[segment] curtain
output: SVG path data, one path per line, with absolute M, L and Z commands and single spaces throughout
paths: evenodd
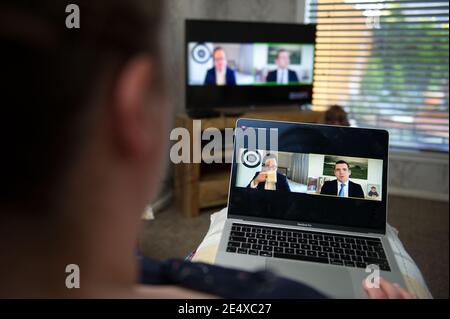
M 308 154 L 293 154 L 291 161 L 292 176 L 292 180 L 295 182 L 307 185 L 308 171 L 309 158 Z

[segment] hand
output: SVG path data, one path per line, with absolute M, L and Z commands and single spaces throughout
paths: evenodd
M 380 277 L 380 288 L 369 288 L 366 284 L 366 280 L 363 280 L 363 287 L 365 291 L 368 295 L 370 299 L 416 299 L 417 297 L 411 294 L 397 284 L 393 284 L 386 280 Z
M 258 184 L 266 181 L 267 175 L 267 173 L 265 172 L 260 172 L 255 178 L 254 180 L 255 184 Z

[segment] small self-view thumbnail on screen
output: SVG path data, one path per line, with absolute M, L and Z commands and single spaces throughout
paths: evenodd
M 383 160 L 332 155 L 277 152 L 262 150 L 256 150 L 240 149 L 237 166 L 236 183 L 237 187 L 261 190 L 292 192 L 309 194 L 382 201 L 382 193 Z
M 312 85 L 313 79 L 314 45 L 310 44 L 255 43 L 233 43 L 189 42 L 188 47 L 188 84 L 194 86 L 223 85 L 253 86 L 286 85 Z

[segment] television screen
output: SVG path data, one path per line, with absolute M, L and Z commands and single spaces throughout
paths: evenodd
M 312 99 L 312 90 L 314 66 L 315 33 L 316 29 L 314 25 L 270 23 L 228 22 L 220 21 L 186 20 L 186 105 L 188 109 L 199 109 L 229 107 L 246 107 L 264 105 L 285 105 L 310 103 Z
M 188 85 L 204 86 L 208 85 L 267 86 L 282 85 L 312 85 L 313 75 L 314 45 L 310 44 L 260 43 L 236 43 L 190 42 L 188 46 Z M 224 81 L 220 81 L 217 75 L 221 71 L 225 74 Z

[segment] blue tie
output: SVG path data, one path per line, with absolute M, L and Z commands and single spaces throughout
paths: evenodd
M 344 197 L 344 189 L 345 185 L 346 184 L 342 183 L 340 188 L 338 196 L 340 197 Z

